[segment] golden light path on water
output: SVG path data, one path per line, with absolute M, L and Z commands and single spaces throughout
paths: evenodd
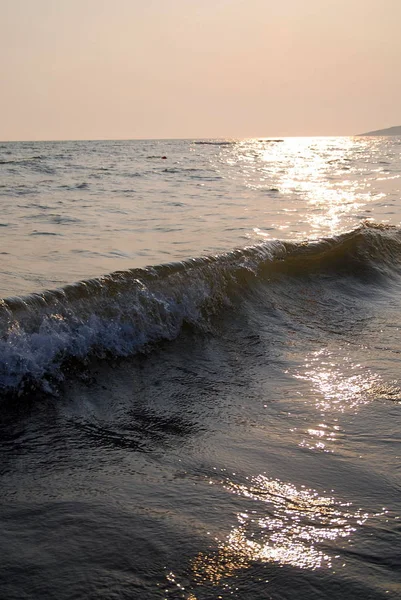
M 343 138 L 335 142 L 338 147 L 337 151 L 331 153 L 329 162 L 325 150 L 319 147 L 319 152 L 311 139 L 289 139 L 289 147 L 294 156 L 291 167 L 287 170 L 282 186 L 283 193 L 289 192 L 295 189 L 304 196 L 308 203 L 308 210 L 306 217 L 314 233 L 319 235 L 323 232 L 333 234 L 338 233 L 342 225 L 342 221 L 349 213 L 358 211 L 371 199 L 369 191 L 362 193 L 357 185 L 345 180 L 332 182 L 327 176 L 327 168 L 328 164 L 332 167 L 334 162 L 340 165 L 336 170 L 341 172 L 344 179 L 344 168 L 349 169 L 345 163 L 349 160 L 348 155 L 353 145 L 350 138 Z M 333 145 L 332 139 L 328 144 Z
M 333 452 L 333 446 L 339 439 L 341 435 L 337 417 L 341 413 L 356 411 L 362 406 L 368 404 L 377 398 L 399 401 L 401 396 L 401 390 L 394 382 L 386 383 L 380 376 L 361 364 L 352 362 L 348 355 L 338 359 L 327 349 L 322 349 L 312 353 L 305 358 L 304 369 L 296 372 L 294 377 L 310 383 L 315 401 L 315 407 L 319 415 L 319 422 L 306 430 L 308 437 L 301 441 L 300 446 L 315 450 Z
M 221 598 L 220 593 L 233 593 L 236 578 L 245 570 L 256 564 L 286 565 L 301 569 L 333 568 L 339 556 L 328 549 L 337 546 L 340 539 L 349 537 L 371 516 L 359 508 L 354 508 L 331 495 L 259 474 L 239 483 L 237 478 L 208 482 L 212 485 L 220 484 L 229 492 L 246 500 L 244 511 L 236 514 L 236 522 L 227 537 L 215 539 L 210 551 L 198 553 L 191 562 L 185 584 L 176 573 L 169 572 L 166 580 L 188 600 L 197 600 L 197 588 L 202 596 Z M 277 202 L 277 221 L 269 222 L 266 228 L 259 221 L 253 229 L 254 236 L 270 239 L 273 231 L 285 230 L 300 240 L 336 235 L 355 226 L 355 218 L 367 219 L 371 200 L 379 201 L 387 195 L 371 189 L 378 173 L 368 173 L 356 156 L 366 141 L 347 138 L 287 138 L 282 142 L 271 140 L 247 140 L 236 144 L 226 158 L 228 165 L 239 165 L 244 184 L 251 190 L 271 193 L 270 204 Z M 338 357 L 325 348 L 306 356 L 304 365 L 293 375 L 307 385 L 314 399 L 317 416 L 316 422 L 305 430 L 306 435 L 299 445 L 308 449 L 329 452 L 343 435 L 338 424 L 339 415 L 348 411 L 356 411 L 378 396 L 392 399 L 401 397 L 398 386 L 385 383 L 378 374 L 345 356 Z M 358 171 L 363 177 L 356 180 L 349 175 Z M 248 207 L 248 223 L 254 209 Z M 267 188 L 271 181 L 275 182 L 275 188 Z M 254 501 L 254 508 L 250 509 L 249 501 Z M 300 210 L 300 198 L 304 204 Z
M 348 537 L 370 516 L 360 509 L 353 509 L 350 503 L 343 503 L 328 495 L 319 493 L 315 490 L 270 478 L 263 474 L 253 477 L 247 477 L 245 481 L 240 483 L 228 478 L 222 481 L 209 481 L 210 485 L 220 484 L 229 492 L 248 500 L 255 501 L 254 509 L 238 513 L 236 517 L 237 523 L 225 539 L 215 539 L 215 547 L 208 552 L 200 552 L 192 561 L 190 567 L 190 581 L 185 585 L 179 582 L 177 575 L 171 572 L 166 576 L 169 583 L 181 589 L 186 600 L 196 600 L 196 588 L 202 586 L 229 590 L 231 586 L 230 580 L 242 571 L 258 563 L 267 564 L 288 565 L 301 569 L 317 569 L 323 567 L 330 568 L 334 557 L 327 553 L 326 546 L 331 541 Z
M 357 164 L 358 150 L 362 150 L 366 142 L 362 139 L 352 138 L 287 138 L 283 140 L 246 140 L 236 144 L 227 160 L 227 164 L 240 165 L 242 175 L 246 186 L 253 191 L 277 192 L 281 196 L 275 200 L 280 204 L 277 213 L 277 222 L 269 223 L 269 228 L 278 231 L 296 231 L 296 237 L 304 239 L 338 234 L 355 225 L 355 216 L 370 212 L 368 205 L 373 199 L 377 201 L 387 196 L 372 189 L 373 182 L 377 180 L 377 173 L 366 173 L 366 167 Z M 272 236 L 259 222 L 252 230 L 256 236 L 267 238 Z M 272 180 L 277 187 L 270 189 L 266 188 Z M 300 199 L 305 209 L 300 211 Z M 281 203 L 285 197 L 285 206 Z M 365 214 L 364 219 L 370 218 Z
M 332 236 L 355 228 L 366 220 L 399 225 L 401 218 L 399 206 L 401 176 L 397 148 L 391 140 L 367 138 L 316 137 L 300 138 L 203 141 L 191 140 L 161 141 L 35 143 L 30 150 L 22 144 L 11 145 L 2 168 L 4 195 L 10 198 L 2 218 L 6 226 L 1 229 L 9 265 L 3 274 L 3 297 L 28 294 L 121 270 L 184 260 L 194 257 L 216 255 L 271 239 L 303 241 Z M 20 202 L 20 194 L 33 200 Z M 49 173 L 49 178 L 43 179 L 43 172 Z M 20 190 L 20 176 L 25 184 Z

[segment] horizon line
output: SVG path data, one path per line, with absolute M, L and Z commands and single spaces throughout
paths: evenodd
M 0 139 L 0 144 L 7 143 L 26 143 L 49 142 L 96 142 L 119 141 L 190 141 L 216 140 L 239 141 L 260 139 L 261 140 L 286 139 L 303 138 L 331 138 L 354 137 L 359 137 L 367 134 L 347 134 L 338 135 L 318 134 L 316 135 L 303 135 L 249 136 L 239 137 L 241 136 L 215 136 L 197 137 L 193 136 L 189 137 L 168 137 L 154 138 L 150 137 L 126 138 L 111 138 L 56 138 L 52 139 L 48 138 L 32 139 Z

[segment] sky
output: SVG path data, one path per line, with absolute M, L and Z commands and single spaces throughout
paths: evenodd
M 231 138 L 280 136 L 347 135 L 401 124 L 401 0 L 0 0 L 0 140 L 190 138 L 227 137 Z

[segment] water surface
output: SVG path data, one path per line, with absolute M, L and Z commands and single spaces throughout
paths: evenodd
M 335 599 L 400 598 L 400 361 L 401 264 L 401 138 L 307 138 L 278 140 L 242 140 L 10 143 L 0 145 L 1 242 L 0 371 L 1 537 L 0 596 L 9 599 L 162 599 L 208 600 L 212 598 Z

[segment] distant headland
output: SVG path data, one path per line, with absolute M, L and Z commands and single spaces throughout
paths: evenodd
M 395 126 L 388 128 L 379 130 L 371 131 L 366 133 L 358 134 L 360 136 L 401 136 L 401 126 Z

